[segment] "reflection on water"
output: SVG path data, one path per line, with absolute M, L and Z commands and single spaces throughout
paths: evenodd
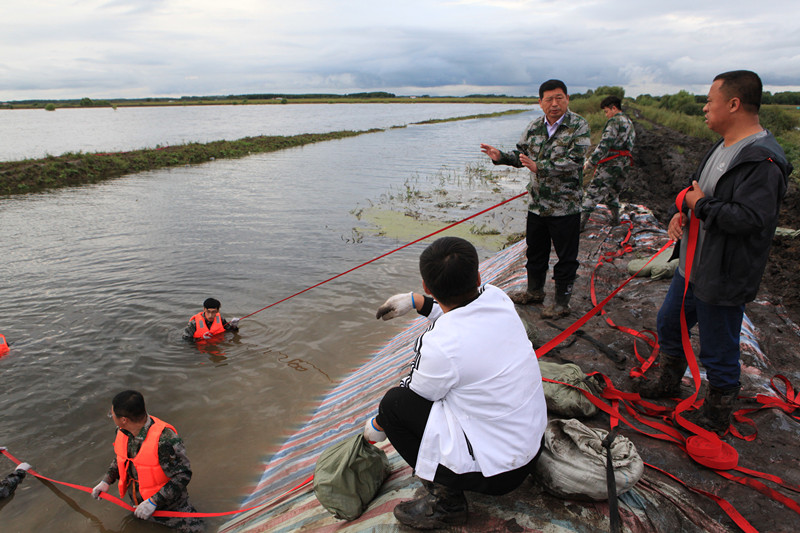
M 91 487 L 101 478 L 111 460 L 114 427 L 106 415 L 113 394 L 130 387 L 144 392 L 149 412 L 175 425 L 186 442 L 194 473 L 189 490 L 197 508 L 207 512 L 234 510 L 260 474 L 261 464 L 297 426 L 319 397 L 404 325 L 403 321 L 375 321 L 374 309 L 393 293 L 421 289 L 416 262 L 424 244 L 417 244 L 243 320 L 239 334 L 226 333 L 220 342 L 200 347 L 180 339 L 184 326 L 209 295 L 221 299 L 224 317 L 243 316 L 405 244 L 397 240 L 366 234 L 358 243 L 346 239 L 360 223 L 349 211 L 372 202 L 413 175 L 437 174 L 444 167 L 457 171 L 481 159 L 480 141 L 511 148 L 530 115 L 409 127 L 246 158 L 139 174 L 99 184 L 47 193 L 0 199 L 0 224 L 4 234 L 0 278 L 0 301 L 6 310 L 2 327 L 12 352 L 0 360 L 0 444 L 46 476 Z M 3 531 L 162 531 L 130 518 L 126 512 L 71 489 L 63 489 L 74 505 L 29 476 L 10 503 L 0 508 Z M 12 466 L 0 459 L 0 474 Z

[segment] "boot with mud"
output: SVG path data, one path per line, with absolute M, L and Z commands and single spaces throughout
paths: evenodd
M 452 489 L 438 483 L 422 480 L 425 494 L 416 499 L 400 503 L 395 507 L 393 512 L 398 521 L 407 526 L 418 529 L 442 529 L 465 524 L 467 520 L 467 502 L 463 492 Z
M 566 284 L 556 283 L 555 299 L 555 303 L 542 310 L 541 318 L 545 319 L 550 318 L 559 318 L 568 316 L 571 311 L 569 304 L 572 292 L 573 284 L 571 283 Z
M 581 214 L 580 225 L 580 232 L 584 231 L 590 217 L 590 212 L 584 210 Z
M 611 214 L 610 223 L 611 227 L 620 225 L 620 211 L 619 207 L 610 207 L 609 209 Z
M 664 353 L 660 359 L 660 367 L 661 372 L 657 378 L 645 381 L 641 378 L 634 383 L 634 390 L 639 393 L 641 397 L 650 399 L 679 397 L 681 381 L 688 366 L 688 364 L 684 358 L 677 358 L 668 356 Z
M 731 415 L 734 409 L 736 400 L 741 386 L 726 389 L 722 389 L 709 385 L 703 405 L 698 409 L 687 413 L 683 415 L 685 419 L 703 428 L 716 433 L 717 435 L 722 436 L 727 432 L 731 424 Z
M 528 271 L 528 288 L 524 291 L 518 291 L 508 294 L 513 303 L 520 305 L 540 304 L 544 301 L 545 295 L 544 288 L 546 277 L 546 273 L 539 275 L 533 275 Z

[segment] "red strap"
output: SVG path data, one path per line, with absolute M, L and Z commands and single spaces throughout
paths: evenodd
M 692 486 L 684 482 L 675 476 L 659 468 L 648 463 L 643 463 L 648 467 L 661 473 L 667 476 L 681 484 L 688 489 L 692 491 L 707 497 L 715 501 L 737 525 L 743 531 L 747 533 L 758 533 L 758 530 L 753 527 L 728 501 L 714 494 Z
M 716 433 L 707 430 L 685 419 L 681 413 L 694 406 L 698 396 L 700 387 L 700 370 L 690 340 L 685 312 L 685 300 L 689 287 L 699 228 L 699 221 L 692 209 L 690 218 L 686 254 L 684 263 L 685 275 L 684 292 L 680 314 L 681 336 L 684 353 L 690 369 L 695 386 L 693 394 L 680 402 L 675 408 L 674 417 L 678 424 L 695 435 L 687 440 L 687 450 L 691 457 L 699 463 L 714 469 L 727 469 L 734 468 L 738 463 L 738 452 L 730 445 L 720 440 Z M 688 187 L 679 193 L 676 199 L 677 212 L 682 213 L 685 197 L 692 187 Z
M 512 201 L 526 196 L 531 193 L 526 191 L 458 221 L 392 250 L 343 272 L 293 294 L 266 306 L 258 310 L 243 316 L 240 320 L 247 318 L 306 292 L 338 278 L 385 257 L 442 232 L 462 223 L 472 219 Z
M 311 476 L 296 486 L 282 494 L 275 499 L 265 504 L 237 510 L 225 512 L 211 513 L 187 512 L 165 511 L 155 511 L 152 516 L 161 517 L 216 517 L 236 514 L 246 512 L 264 506 L 273 504 L 294 492 L 309 484 L 313 481 L 313 473 Z M 60 481 L 41 475 L 32 468 L 27 472 L 36 477 L 50 482 L 79 490 L 91 494 L 93 489 L 79 485 Z M 107 500 L 129 511 L 134 511 L 135 508 L 121 499 L 107 493 L 101 493 L 99 498 Z M 7 450 L 2 450 L 1 453 L 7 457 L 18 466 L 21 462 L 16 458 Z
M 628 150 L 615 150 L 613 149 L 608 151 L 610 151 L 612 155 L 598 161 L 597 165 L 599 165 L 619 157 L 628 157 L 630 166 L 634 166 L 634 161 L 632 153 Z
M 550 341 L 546 343 L 536 350 L 536 354 L 539 359 L 571 335 L 597 313 L 623 288 L 633 279 L 637 276 L 640 271 L 631 276 L 591 310 L 584 315 Z M 669 241 L 652 257 L 648 261 L 642 268 L 642 269 L 655 259 L 656 256 L 665 250 L 672 241 Z

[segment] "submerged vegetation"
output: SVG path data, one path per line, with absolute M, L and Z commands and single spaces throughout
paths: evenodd
M 53 188 L 86 184 L 134 173 L 162 168 L 204 163 L 218 159 L 245 157 L 249 155 L 280 150 L 312 143 L 361 135 L 385 130 L 379 129 L 357 131 L 346 130 L 316 134 L 304 134 L 289 136 L 267 136 L 249 137 L 232 141 L 216 141 L 208 143 L 196 143 L 112 153 L 68 153 L 58 156 L 0 163 L 0 194 L 14 194 L 35 192 Z M 526 111 L 522 109 L 447 119 L 441 121 L 483 118 Z M 438 122 L 434 120 L 416 124 Z
M 203 163 L 217 159 L 242 157 L 256 153 L 268 152 L 317 142 L 354 136 L 380 130 L 352 131 L 345 130 L 320 134 L 303 134 L 291 136 L 271 136 L 249 137 L 233 141 L 217 141 L 203 144 L 197 143 L 113 153 L 70 153 L 38 159 L 7 162 L 0 162 L 0 194 L 28 193 L 51 188 L 91 183 L 128 174 L 161 168 Z

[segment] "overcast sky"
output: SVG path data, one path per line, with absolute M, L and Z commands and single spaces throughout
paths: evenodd
M 714 75 L 727 70 L 748 69 L 758 72 L 769 91 L 800 90 L 800 9 L 796 0 L 772 0 L 764 3 L 735 0 L 624 0 L 620 1 L 582 0 L 281 0 L 6 0 L 0 12 L 0 100 L 212 95 L 267 93 L 345 93 L 380 90 L 403 95 L 463 95 L 475 93 L 535 95 L 542 80 L 562 78 L 573 93 L 604 85 L 623 85 L 627 95 L 673 93 L 683 89 L 704 95 Z

